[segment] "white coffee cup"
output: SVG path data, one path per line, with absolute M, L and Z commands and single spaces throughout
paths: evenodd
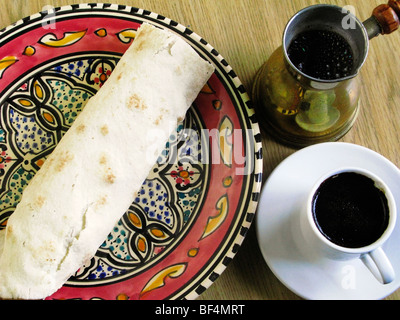
M 302 233 L 307 245 L 307 250 L 313 250 L 316 255 L 336 260 L 364 259 L 368 256 L 371 258 L 379 272 L 383 283 L 387 284 L 393 281 L 395 277 L 395 273 L 391 263 L 382 248 L 383 245 L 390 236 L 395 226 L 397 213 L 395 200 L 388 186 L 378 177 L 374 174 L 366 170 L 359 168 L 350 168 L 339 168 L 324 175 L 315 183 L 309 194 L 305 208 L 302 213 L 300 226 L 301 224 Z M 375 187 L 382 191 L 387 201 L 388 211 L 388 223 L 386 228 L 377 240 L 365 246 L 355 248 L 342 246 L 335 243 L 328 239 L 320 230 L 314 217 L 314 212 L 313 208 L 315 195 L 319 191 L 322 184 L 328 179 L 346 172 L 351 172 L 360 174 L 367 177 L 375 182 Z

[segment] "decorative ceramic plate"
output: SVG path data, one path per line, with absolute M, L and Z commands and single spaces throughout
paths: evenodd
M 325 257 L 317 257 L 315 253 L 309 250 L 300 225 L 301 208 L 307 200 L 308 192 L 326 172 L 345 167 L 358 167 L 369 171 L 380 177 L 389 186 L 397 203 L 400 198 L 400 170 L 390 161 L 374 151 L 359 145 L 341 142 L 325 142 L 306 147 L 294 153 L 279 164 L 269 176 L 262 190 L 256 220 L 256 229 L 258 242 L 265 261 L 277 278 L 291 290 L 303 298 L 313 300 L 365 300 L 382 299 L 400 288 L 400 257 L 399 253 L 400 231 L 400 221 L 397 220 L 395 229 L 383 246 L 383 249 L 394 269 L 396 274 L 394 281 L 388 284 L 383 284 L 377 268 L 369 257 L 362 259 L 343 260 L 339 261 Z M 397 205 L 397 215 L 400 211 Z
M 81 4 L 57 8 L 25 18 L 0 31 L 0 228 L 4 229 L 26 186 L 39 169 L 91 97 L 96 93 L 112 72 L 121 56 L 132 42 L 141 23 L 146 22 L 171 31 L 181 36 L 204 58 L 213 64 L 216 70 L 191 107 L 185 120 L 178 127 L 143 185 L 140 193 L 98 250 L 97 254 L 72 276 L 62 288 L 48 299 L 194 299 L 213 283 L 236 253 L 243 240 L 255 214 L 261 185 L 262 167 L 261 139 L 255 116 L 243 86 L 229 65 L 210 44 L 187 28 L 163 16 L 144 10 L 126 6 L 106 4 Z M 202 138 L 197 140 L 188 137 L 188 133 Z M 177 161 L 164 161 L 173 157 Z

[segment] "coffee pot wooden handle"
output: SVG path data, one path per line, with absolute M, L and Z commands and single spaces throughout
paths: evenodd
M 372 15 L 378 23 L 381 30 L 381 34 L 389 34 L 395 31 L 399 28 L 400 24 L 400 0 L 389 0 L 388 4 L 384 4 L 380 5 L 374 9 Z

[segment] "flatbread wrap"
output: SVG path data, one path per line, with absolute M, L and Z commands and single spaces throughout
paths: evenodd
M 68 131 L 23 192 L 22 198 L 15 211 L 9 218 L 6 229 L 0 233 L 0 299 L 44 299 L 59 289 L 86 261 L 92 257 L 120 218 L 126 212 L 164 147 L 171 132 L 179 119 L 183 119 L 188 109 L 214 70 L 211 64 L 200 57 L 192 47 L 176 35 L 144 23 L 138 30 L 135 40 L 122 57 L 109 79 L 98 92 L 87 104 Z M 148 139 L 155 134 L 160 138 L 151 140 L 151 147 Z

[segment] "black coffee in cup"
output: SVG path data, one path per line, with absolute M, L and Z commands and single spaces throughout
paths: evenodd
M 322 234 L 330 241 L 340 246 L 350 248 L 358 248 L 367 246 L 378 240 L 387 228 L 389 220 L 389 211 L 388 202 L 384 192 L 375 186 L 375 182 L 370 178 L 358 173 L 352 172 L 344 172 L 332 176 L 325 180 L 317 190 L 313 198 L 312 208 L 314 221 Z

